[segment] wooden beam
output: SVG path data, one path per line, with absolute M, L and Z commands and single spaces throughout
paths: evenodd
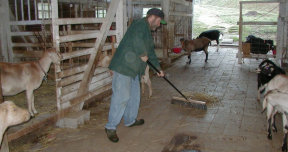
M 11 32 L 11 36 L 35 36 L 35 32 Z M 50 32 L 46 32 L 45 35 L 51 35 L 51 33 Z
M 9 51 L 8 48 L 7 30 L 8 28 L 9 30 L 9 22 L 6 21 L 9 19 L 9 14 L 5 12 L 8 10 L 6 8 L 8 4 L 9 7 L 8 1 L 6 0 L 1 0 L 0 3 L 1 3 L 0 8 L 0 14 L 2 14 L 2 19 L 0 23 L 0 27 L 1 45 L 0 43 L 1 49 L 1 54 L 3 57 L 4 59 L 2 60 L 7 62 L 9 57 L 8 52 Z
M 277 22 L 266 22 L 262 21 L 264 22 L 255 21 L 251 21 L 249 22 L 242 22 L 242 25 L 277 25 Z M 237 22 L 237 25 L 241 24 L 239 23 L 241 22 Z
M 103 18 L 63 18 L 55 20 L 55 22 L 57 25 L 61 25 L 76 24 L 86 24 L 101 23 L 106 19 Z
M 171 23 L 169 19 L 170 19 L 169 15 L 168 15 L 170 11 L 171 0 L 166 0 L 162 2 L 162 6 L 164 14 L 164 19 L 167 23 L 167 25 L 161 25 L 163 26 L 162 30 L 163 28 L 163 34 L 162 32 L 161 40 L 163 44 L 163 50 L 162 50 L 164 62 L 166 63 L 170 63 L 170 62 L 168 54 L 168 49 L 171 44 L 169 43 L 173 40 L 170 38 L 172 38 L 171 34 L 172 34 L 170 30 L 172 27 L 171 28 Z
M 77 41 L 81 40 L 90 39 L 97 38 L 100 34 L 100 32 L 93 32 L 95 33 L 83 34 L 78 34 L 70 35 L 60 36 L 59 40 L 61 44 L 62 43 L 66 42 Z
M 93 32 L 89 32 L 89 34 L 87 31 L 81 32 L 84 34 L 76 34 L 70 35 L 60 36 L 60 43 L 67 42 L 76 41 L 80 40 L 89 39 L 98 38 L 101 33 L 99 32 L 101 31 L 96 31 L 94 30 Z M 108 32 L 107 36 L 108 34 L 108 36 L 115 35 L 115 32 L 111 31 L 113 32 Z M 72 31 L 71 32 L 72 34 Z
M 273 0 L 269 1 L 240 1 L 240 5 L 241 3 L 244 4 L 252 4 L 259 3 L 257 4 L 262 3 L 278 3 L 281 1 L 277 0 Z
M 1 16 L 1 22 L 3 22 L 3 30 L 1 31 L 0 32 L 4 32 L 2 33 L 0 33 L 2 35 L 3 33 L 3 39 L 0 40 L 3 41 L 4 41 L 6 50 L 2 50 L 4 51 L 8 51 L 3 54 L 5 58 L 7 54 L 8 59 L 7 57 L 6 61 L 11 62 L 13 62 L 14 56 L 12 46 L 11 47 L 12 42 L 11 35 L 10 36 L 11 28 L 9 25 L 10 21 L 10 17 L 11 13 L 9 5 L 9 1 L 5 0 L 2 0 L 1 3 L 2 8 L 0 9 L 4 12 L 3 14 L 5 15 Z
M 62 60 L 70 59 L 73 58 L 81 56 L 88 55 L 94 52 L 95 49 L 94 48 L 90 48 L 88 49 L 78 50 L 76 51 L 65 53 L 62 54 Z
M 242 13 L 243 5 L 244 4 L 240 3 L 240 7 L 239 20 L 239 25 L 238 23 L 239 27 L 239 40 L 238 44 L 239 42 L 238 55 L 239 55 L 238 58 L 238 64 L 242 64 L 242 38 L 243 28 L 243 24 L 242 26 L 243 19 L 242 15 L 243 15 Z
M 94 33 L 98 33 L 101 31 L 97 30 L 71 30 L 69 34 L 73 35 L 76 34 L 85 34 Z M 115 30 L 111 30 L 108 32 L 108 36 L 112 35 L 116 35 L 116 31 Z
M 27 9 L 28 13 L 28 20 L 31 20 L 31 16 L 30 11 L 31 13 L 30 4 L 30 0 L 27 0 L 28 10 Z
M 81 82 L 80 87 L 77 93 L 77 97 L 79 97 L 86 93 L 88 90 L 88 85 L 91 80 L 96 67 L 96 64 L 98 57 L 95 56 L 97 56 L 97 52 L 102 50 L 104 44 L 106 40 L 107 35 L 115 15 L 118 7 L 122 4 L 123 0 L 114 0 L 110 2 L 109 8 L 104 21 L 100 29 L 101 33 L 97 39 L 97 40 L 94 47 L 96 51 L 90 55 L 89 61 L 88 62 L 88 66 L 84 74 L 83 80 Z M 78 109 L 79 110 L 81 110 L 83 107 L 83 103 L 81 103 Z
M 84 65 L 79 66 L 64 70 L 58 73 L 57 72 L 57 77 L 62 78 L 74 75 L 75 74 L 80 73 L 86 70 L 86 69 L 88 65 L 86 64 Z
M 169 15 L 176 16 L 184 16 L 193 17 L 193 14 L 188 14 L 185 12 L 169 12 Z
M 90 47 L 90 48 L 95 46 L 95 43 L 72 43 L 72 47 Z M 104 50 L 108 50 L 112 49 L 112 44 L 110 43 L 106 43 L 103 48 L 103 52 Z M 116 42 L 114 45 L 114 48 L 117 48 L 118 46 L 118 45 Z
M 51 0 L 52 16 L 52 25 L 53 47 L 57 50 L 55 51 L 60 52 L 60 48 L 59 33 L 59 26 L 55 23 L 58 18 L 58 0 Z M 60 110 L 62 110 L 61 103 L 61 89 L 62 88 L 58 87 L 61 80 L 62 79 L 58 77 L 57 72 L 58 74 L 61 70 L 60 65 L 60 61 L 56 64 L 54 64 L 55 68 L 55 73 L 56 91 L 57 109 Z
M 14 57 L 32 57 L 37 58 L 42 57 L 43 53 L 43 51 L 22 51 L 14 50 Z
M 40 20 L 33 20 L 29 21 L 12 21 L 8 24 L 13 25 L 37 25 L 40 24 L 38 25 L 43 24 L 50 24 L 53 22 L 50 20 L 42 20 L 44 21 Z
M 126 11 L 122 11 L 127 9 L 125 8 L 124 9 L 124 4 L 123 2 L 125 1 L 121 1 L 119 6 L 118 6 L 116 14 L 117 14 L 116 21 L 116 38 L 119 43 L 124 35 L 124 32 L 126 32 L 126 27 L 127 26 L 123 25 L 127 23 L 127 20 L 124 21 L 124 18 L 126 18 Z M 125 2 L 125 7 L 126 7 L 126 3 Z
M 276 55 L 268 54 L 252 54 L 252 53 L 248 55 L 245 55 L 237 53 L 236 56 L 238 59 L 241 55 L 241 58 L 248 58 L 263 59 L 272 58 L 276 58 Z
M 40 43 L 12 43 L 12 47 L 41 47 L 44 46 Z M 51 43 L 49 44 L 50 43 L 46 43 L 46 46 L 50 47 L 53 45 Z
M 191 3 L 185 0 L 171 0 L 171 2 L 183 5 L 187 6 L 191 5 L 189 4 Z

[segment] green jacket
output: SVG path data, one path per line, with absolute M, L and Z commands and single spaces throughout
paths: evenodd
M 138 75 L 141 76 L 145 73 L 146 63 L 142 61 L 140 57 L 143 56 L 147 55 L 150 62 L 155 65 L 158 69 L 160 69 L 160 65 L 154 50 L 154 43 L 149 25 L 149 24 L 146 18 L 141 19 L 133 22 L 128 29 L 120 43 L 113 57 L 109 66 L 109 70 L 110 69 L 124 75 L 134 78 Z

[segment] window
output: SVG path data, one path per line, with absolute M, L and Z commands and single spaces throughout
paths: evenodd
M 143 8 L 142 15 L 142 17 L 146 17 L 148 10 L 152 9 L 150 8 Z M 158 7 L 158 9 L 162 10 L 162 9 Z
M 51 5 L 48 3 L 38 3 L 38 19 L 46 19 L 51 18 Z
M 106 15 L 106 9 L 101 8 L 97 8 L 96 6 L 95 17 L 98 18 L 104 18 Z

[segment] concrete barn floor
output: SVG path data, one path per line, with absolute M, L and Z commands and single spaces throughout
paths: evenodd
M 261 114 L 262 109 L 261 104 L 256 101 L 257 93 L 257 77 L 255 70 L 261 60 L 249 59 L 245 59 L 245 64 L 238 64 L 236 58 L 237 48 L 220 48 L 219 52 L 215 52 L 216 47 L 209 47 L 209 58 L 208 63 L 204 64 L 204 53 L 192 53 L 192 65 L 186 65 L 187 56 L 184 56 L 179 59 L 169 68 L 165 70 L 168 77 L 179 89 L 185 92 L 197 92 L 206 93 L 218 97 L 220 101 L 212 104 L 208 104 L 208 110 L 206 111 L 171 104 L 171 96 L 178 96 L 177 92 L 162 79 L 157 77 L 152 77 L 153 96 L 149 99 L 146 92 L 142 99 L 139 114 L 139 118 L 145 118 L 145 125 L 130 128 L 126 127 L 121 123 L 118 127 L 117 132 L 120 139 L 119 143 L 113 143 L 108 140 L 104 131 L 104 126 L 107 121 L 110 99 L 98 103 L 88 109 L 91 110 L 91 120 L 77 129 L 65 129 L 55 128 L 46 133 L 39 142 L 35 142 L 25 149 L 28 151 L 59 152 L 67 151 L 72 152 L 159 152 L 197 151 L 206 152 L 269 152 L 281 151 L 281 146 L 283 134 L 282 127 L 282 121 L 278 115 L 277 120 L 278 132 L 273 134 L 273 140 L 267 140 L 265 113 Z

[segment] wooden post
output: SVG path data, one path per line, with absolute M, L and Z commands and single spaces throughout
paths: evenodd
M 194 18 L 194 7 L 195 1 L 193 0 L 192 3 L 191 10 L 192 8 L 191 12 L 192 16 L 191 17 L 191 30 L 192 28 L 191 33 L 191 39 L 193 36 L 193 29 L 194 25 L 193 27 L 194 20 L 193 22 Z
M 288 58 L 288 45 L 287 47 L 288 43 L 287 45 L 288 41 L 287 43 L 288 39 L 288 11 L 287 13 L 288 9 L 288 4 L 287 0 L 285 1 L 284 2 L 284 8 L 285 6 L 284 10 L 285 9 L 284 13 L 285 11 L 284 16 L 284 27 L 283 25 L 284 30 L 283 35 L 284 35 L 283 42 L 283 49 L 282 49 L 283 51 L 281 61 L 281 65 L 282 67 L 283 63 L 286 63 L 287 65 L 288 60 L 287 62 Z
M 280 2 L 279 7 L 279 14 L 277 26 L 277 40 L 276 59 L 279 64 L 280 62 L 280 66 L 282 66 L 283 50 L 284 52 L 283 48 L 283 44 L 284 44 L 283 40 L 284 40 L 283 38 L 285 37 L 284 32 L 285 18 L 285 14 L 284 16 L 286 9 L 285 10 L 285 5 L 284 3 L 286 2 Z
M 239 21 L 239 43 L 238 56 L 237 54 L 238 58 L 238 64 L 242 64 L 242 30 L 243 26 L 242 24 L 243 20 L 242 15 L 242 5 L 243 5 L 241 1 L 240 2 L 240 6 Z
M 6 62 L 10 61 L 11 63 L 13 60 L 13 51 L 11 45 L 10 28 L 9 24 L 10 24 L 9 14 L 10 14 L 8 1 L 6 0 L 1 0 L 1 7 L 0 11 L 2 15 L 2 20 L 0 24 L 1 24 L 1 43 L 2 54 L 4 57 L 4 61 Z
M 117 9 L 116 16 L 117 14 L 116 19 L 116 39 L 118 43 L 119 43 L 123 36 L 125 31 L 126 31 L 126 26 L 124 26 L 125 23 L 125 25 L 127 24 L 127 20 L 125 19 L 126 17 L 126 11 L 124 11 L 122 10 L 126 10 L 126 6 L 125 7 L 124 9 L 124 5 L 124 0 L 121 0 L 121 1 L 118 8 Z M 126 5 L 126 2 L 125 4 Z
M 58 18 L 58 0 L 51 0 L 52 16 L 52 27 L 53 43 L 53 47 L 57 50 L 55 51 L 60 52 L 60 47 L 59 49 L 60 44 L 59 37 L 59 27 L 57 23 L 56 22 Z M 58 111 L 62 109 L 61 106 L 61 94 L 62 96 L 61 90 L 62 88 L 58 86 L 60 86 L 61 78 L 59 78 L 57 73 L 61 71 L 60 67 L 60 63 L 56 64 L 54 64 L 55 66 L 55 73 L 56 89 L 56 93 L 57 107 Z
M 127 0 L 127 5 L 128 19 L 128 25 L 130 25 L 133 21 L 133 11 L 132 0 Z
M 170 43 L 171 37 L 170 38 L 171 34 L 170 33 L 171 29 L 171 25 L 169 25 L 170 21 L 169 23 L 169 14 L 170 4 L 170 0 L 163 0 L 162 3 L 164 15 L 164 19 L 167 23 L 167 25 L 161 25 L 164 26 L 163 31 L 162 37 L 163 47 L 163 58 L 164 62 L 169 64 L 171 61 L 169 59 L 168 53 L 168 49 L 169 49 L 171 45 Z

